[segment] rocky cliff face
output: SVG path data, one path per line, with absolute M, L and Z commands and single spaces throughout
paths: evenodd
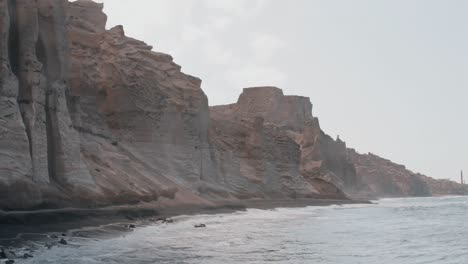
M 312 105 L 307 97 L 285 96 L 280 89 L 272 87 L 246 88 L 235 104 L 210 108 L 199 79 L 183 73 L 171 56 L 153 51 L 151 46 L 126 36 L 121 26 L 105 30 L 106 16 L 102 11 L 103 6 L 88 0 L 69 2 L 62 0 L 0 0 L 0 209 L 17 209 L 74 206 L 99 206 L 157 200 L 161 205 L 190 204 L 207 204 L 249 198 L 271 198 L 290 199 L 304 197 L 344 199 L 365 192 L 379 194 L 393 192 L 397 195 L 444 194 L 459 190 L 457 186 L 426 179 L 431 191 L 402 177 L 394 177 L 396 170 L 377 176 L 363 167 L 383 168 L 381 162 L 365 161 L 356 154 L 349 153 L 344 142 L 330 138 L 320 128 L 318 119 L 312 116 Z
M 66 15 L 67 2 L 50 0 L 32 1 L 21 0 L 15 1 L 1 0 L 0 5 L 1 19 L 0 30 L 1 34 L 0 43 L 1 72 L 0 93 L 0 120 L 2 127 L 0 142 L 1 177 L 0 184 L 2 189 L 0 203 L 0 207 L 29 207 L 41 200 L 43 194 L 58 195 L 63 192 L 69 192 L 78 197 L 83 197 L 95 191 L 95 183 L 81 159 L 79 135 L 73 126 L 68 106 L 68 67 L 69 63 Z
M 215 127 L 227 122 L 232 124 L 232 130 L 236 130 L 235 124 L 241 125 L 251 123 L 262 123 L 265 127 L 283 136 L 283 142 L 297 146 L 296 154 L 279 149 L 275 152 L 279 153 L 279 160 L 274 163 L 294 157 L 295 158 L 287 163 L 295 163 L 298 182 L 304 181 L 311 185 L 316 196 L 325 196 L 330 197 L 342 195 L 340 190 L 350 194 L 357 183 L 353 164 L 347 159 L 346 146 L 342 141 L 335 141 L 320 130 L 318 119 L 312 116 L 312 105 L 309 98 L 297 96 L 285 96 L 280 88 L 273 87 L 256 87 L 252 88 L 246 88 L 240 96 L 237 103 L 229 105 L 212 107 L 210 113 Z M 256 171 L 252 164 L 250 174 L 255 175 L 261 175 L 264 173 Z M 279 144 L 263 135 L 264 142 Z M 236 138 L 235 134 L 231 135 L 231 139 Z M 275 138 L 274 133 L 268 133 Z M 267 149 L 267 153 L 274 152 Z
M 142 42 L 125 36 L 121 25 L 105 31 L 106 16 L 102 12 L 102 5 L 87 1 L 69 2 L 69 14 L 70 18 L 69 35 L 71 42 L 70 52 L 72 60 L 70 81 L 71 93 L 75 102 L 74 124 L 81 137 L 82 143 L 82 152 L 90 172 L 94 176 L 106 203 L 112 203 L 145 200 L 149 201 L 164 197 L 175 198 L 187 201 L 204 202 L 197 193 L 191 192 L 201 180 L 205 168 L 210 168 L 208 140 L 208 106 L 207 99 L 200 87 L 201 81 L 197 78 L 182 73 L 180 66 L 174 63 L 171 56 L 151 51 L 152 47 Z
M 397 164 L 373 154 L 359 154 L 353 149 L 348 149 L 349 156 L 355 165 L 358 176 L 363 184 L 359 191 L 359 196 L 371 198 L 380 197 L 401 197 L 424 196 L 459 195 L 464 195 L 468 194 L 468 187 L 449 180 L 437 180 L 426 176 L 419 173 L 415 173 L 407 169 L 405 166 Z

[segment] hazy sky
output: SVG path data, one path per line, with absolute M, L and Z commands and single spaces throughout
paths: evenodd
M 322 129 L 333 137 L 337 135 L 361 153 L 371 152 L 406 165 L 409 169 L 439 178 L 451 178 L 458 181 L 460 169 L 465 168 L 468 176 L 468 1 L 454 0 L 242 0 L 103 0 L 109 18 L 108 27 L 123 24 L 127 35 L 143 40 L 154 46 L 154 50 L 171 54 L 186 73 L 199 77 L 203 80 L 202 88 L 209 97 L 210 105 L 223 104 L 235 102 L 243 87 L 262 85 L 278 86 L 288 94 L 309 96 L 314 106 L 313 115 L 319 117 Z

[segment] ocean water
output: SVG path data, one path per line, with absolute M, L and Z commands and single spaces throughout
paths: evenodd
M 108 239 L 84 238 L 70 238 L 69 245 L 57 247 L 41 252 L 32 259 L 16 263 L 192 263 L 220 264 L 241 263 L 331 263 L 414 264 L 421 263 L 468 264 L 468 197 L 443 197 L 434 198 L 387 199 L 376 201 L 376 204 L 296 208 L 282 208 L 271 210 L 260 210 L 254 209 L 243 212 L 215 215 L 181 216 L 175 218 L 176 224 L 157 224 L 139 228 L 130 233 Z M 194 224 L 206 224 L 207 228 L 194 228 Z

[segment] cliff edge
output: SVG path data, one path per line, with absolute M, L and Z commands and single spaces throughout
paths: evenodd
M 260 87 L 246 88 L 235 104 L 209 107 L 207 97 L 201 88 L 201 79 L 183 73 L 170 55 L 152 51 L 152 47 L 143 42 L 126 36 L 122 25 L 106 30 L 106 16 L 102 11 L 104 6 L 88 0 L 69 2 L 62 0 L 0 0 L 0 209 L 11 210 L 70 207 L 89 207 L 157 201 L 161 206 L 186 205 L 208 205 L 245 199 L 286 199 L 309 198 L 345 199 L 366 197 L 467 194 L 465 186 L 410 173 L 377 157 L 362 155 L 348 149 L 343 141 L 333 139 L 321 130 L 317 117 L 312 116 L 312 104 L 307 97 L 284 95 L 281 89 L 274 87 Z

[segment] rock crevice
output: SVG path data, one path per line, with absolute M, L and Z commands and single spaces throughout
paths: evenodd
M 90 175 L 86 170 L 80 156 L 79 134 L 68 126 L 72 126 L 66 102 L 66 93 L 67 89 L 65 72 L 68 68 L 68 41 L 65 9 L 68 4 L 63 1 L 44 0 L 40 1 L 12 0 L 1 0 L 3 13 L 2 36 L 3 47 L 2 52 L 1 100 L 3 106 L 0 110 L 5 131 L 0 140 L 5 145 L 0 155 L 2 160 L 13 160 L 0 167 L 1 171 L 8 171 L 0 180 L 1 185 L 18 185 L 28 189 L 35 189 L 30 191 L 36 199 L 28 201 L 18 200 L 14 197 L 1 201 L 9 204 L 1 207 L 27 207 L 30 203 L 39 204 L 48 199 L 44 194 L 37 200 L 39 193 L 60 197 L 63 190 L 56 189 L 55 183 L 66 189 L 76 189 L 83 182 L 93 183 Z M 79 175 L 70 175 L 70 172 L 79 170 Z M 17 196 L 28 197 L 28 191 Z M 14 141 L 7 142 L 8 138 Z M 4 100 L 8 100 L 7 106 Z M 18 146 L 11 146 L 18 143 Z

